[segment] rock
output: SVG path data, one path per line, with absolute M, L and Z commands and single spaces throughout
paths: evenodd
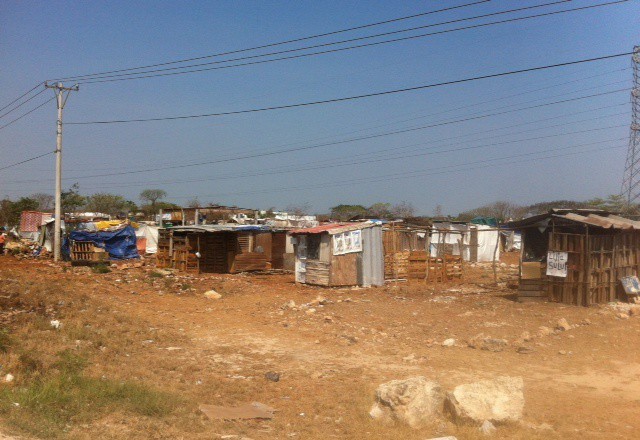
M 560 350 L 559 349 L 558 354 L 562 355 L 566 355 L 568 353 L 564 350 Z
M 490 421 L 486 420 L 485 420 L 482 425 L 479 429 L 482 434 L 487 435 L 492 435 L 497 430 L 495 426 Z
M 204 293 L 204 296 L 209 299 L 215 300 L 223 298 L 221 297 L 223 296 L 214 290 L 209 290 Z
M 443 403 L 443 396 L 440 386 L 437 382 L 429 380 L 422 376 L 417 376 L 402 380 L 394 380 L 380 385 L 376 391 L 376 402 L 370 410 L 370 416 L 377 419 L 393 419 L 407 424 L 413 428 L 417 428 L 433 421 L 438 415 Z
M 552 334 L 553 334 L 553 330 L 550 328 L 545 326 L 541 326 L 540 328 L 539 326 L 539 334 L 541 337 L 548 336 Z
M 450 347 L 455 345 L 456 341 L 455 339 L 451 338 L 450 338 L 443 341 L 442 346 L 446 347 Z
M 532 348 L 524 346 L 521 346 L 516 349 L 517 353 L 522 354 L 528 354 L 533 352 L 536 351 Z
M 280 378 L 280 374 L 276 372 L 268 372 L 265 374 L 265 378 L 270 381 L 275 382 L 279 382 Z
M 616 315 L 619 319 L 629 319 L 629 314 L 627 313 L 621 312 Z
M 561 318 L 557 323 L 556 326 L 556 330 L 561 331 L 567 331 L 571 329 L 572 328 L 565 318 Z
M 14 380 L 14 376 L 11 374 L 6 374 L 4 378 L 4 381 L 7 383 L 9 383 L 13 381 Z
M 527 331 L 525 331 L 521 333 L 519 340 L 523 341 L 524 342 L 528 342 L 532 340 L 530 333 Z
M 460 385 L 447 394 L 445 401 L 445 410 L 449 412 L 456 423 L 482 423 L 487 420 L 497 424 L 517 421 L 521 419 L 524 405 L 523 382 L 522 377 L 509 377 L 503 376 L 495 379 Z
M 480 333 L 472 338 L 468 343 L 468 346 L 472 348 L 495 352 L 499 352 L 504 350 L 507 346 L 509 342 L 504 339 L 497 339 L 489 337 L 485 337 L 483 333 Z
M 60 329 L 60 328 L 62 325 L 60 321 L 58 320 L 51 320 L 50 322 L 50 326 L 55 329 Z

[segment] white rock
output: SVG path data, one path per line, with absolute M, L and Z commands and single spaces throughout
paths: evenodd
M 446 347 L 450 347 L 455 345 L 456 341 L 455 339 L 451 338 L 450 338 L 443 341 L 442 346 Z
M 209 290 L 204 293 L 204 296 L 209 299 L 213 299 L 215 300 L 223 298 L 221 297 L 223 296 L 214 290 Z
M 442 390 L 437 382 L 429 380 L 422 376 L 417 376 L 402 380 L 394 380 L 380 385 L 376 391 L 376 402 L 368 413 L 375 419 L 394 419 L 407 424 L 413 428 L 417 428 L 433 421 L 439 414 L 442 407 L 443 399 Z
M 495 426 L 490 421 L 486 420 L 485 420 L 482 425 L 479 429 L 482 434 L 487 435 L 492 435 L 497 430 Z
M 4 379 L 4 381 L 8 383 L 13 381 L 14 380 L 14 376 L 11 374 L 7 374 Z
M 453 391 L 448 393 L 445 402 L 445 408 L 457 423 L 482 423 L 486 420 L 495 423 L 515 422 L 521 419 L 524 406 L 523 381 L 521 377 L 505 377 L 482 381 L 457 386 Z
M 565 318 L 561 318 L 557 323 L 556 325 L 556 329 L 560 331 L 567 331 L 571 329 L 572 328 Z
M 61 326 L 61 322 L 58 320 L 51 320 L 50 322 L 50 326 L 55 329 L 59 329 Z

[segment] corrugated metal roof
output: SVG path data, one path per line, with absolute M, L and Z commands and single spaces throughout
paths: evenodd
M 326 232 L 331 235 L 338 234 L 344 232 L 368 228 L 381 225 L 380 223 L 374 222 L 358 222 L 356 223 L 336 223 L 317 226 L 312 228 L 296 229 L 290 232 L 291 235 L 309 234 L 316 234 Z
M 271 231 L 270 227 L 262 225 L 247 225 L 225 224 L 215 224 L 213 225 L 196 225 L 174 226 L 165 228 L 175 231 L 192 232 L 211 232 L 234 231 Z
M 568 213 L 566 214 L 554 214 L 553 217 L 567 220 L 601 228 L 606 229 L 636 230 L 640 230 L 640 222 L 613 215 L 603 216 L 595 214 L 589 214 L 586 216 L 574 213 Z

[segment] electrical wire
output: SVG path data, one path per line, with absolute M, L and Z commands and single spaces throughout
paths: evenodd
M 55 153 L 53 152 L 49 152 L 37 156 L 14 163 L 13 164 L 2 167 L 0 167 L 0 171 L 29 162 Z
M 237 192 L 203 196 L 197 196 L 204 198 L 212 198 L 233 195 L 250 195 L 283 191 L 294 191 L 312 189 L 325 189 L 329 187 L 343 187 L 347 185 L 382 182 L 411 178 L 422 175 L 423 177 L 454 172 L 468 171 L 485 168 L 492 167 L 492 165 L 487 165 L 456 170 L 446 170 L 451 168 L 489 162 L 496 162 L 501 160 L 530 155 L 536 153 L 525 153 L 521 155 L 506 156 L 496 159 L 490 159 L 434 168 L 409 172 L 394 173 L 370 178 L 353 179 L 340 181 L 320 182 L 308 186 L 280 187 L 255 191 Z M 626 148 L 626 146 L 619 146 L 617 147 L 607 147 L 571 153 L 533 158 L 520 161 L 514 161 L 502 163 L 500 165 L 514 164 L 519 163 L 529 163 L 535 160 L 539 160 L 570 156 L 598 151 L 610 151 L 617 148 Z M 189 198 L 193 198 L 194 194 L 189 196 L 180 196 L 172 197 L 172 199 Z M 433 170 L 439 170 L 432 173 L 427 172 Z
M 632 51 L 616 54 L 548 65 L 516 70 L 461 79 L 404 88 L 338 98 L 308 102 L 243 110 L 204 114 L 164 117 L 93 121 L 68 122 L 67 124 L 74 125 L 86 125 L 105 124 L 160 121 L 192 119 L 197 118 L 226 116 L 295 108 L 341 102 L 408 92 L 487 79 L 544 70 L 549 69 L 599 61 L 632 55 Z
M 23 114 L 17 118 L 1 126 L 0 125 L 0 130 L 4 129 L 5 128 L 23 118 L 30 114 L 39 109 L 48 103 L 57 98 L 54 96 L 31 110 Z
M 220 159 L 196 163 L 166 166 L 167 167 L 158 167 L 129 171 L 123 171 L 112 173 L 95 174 L 90 176 L 81 176 L 75 178 L 96 177 L 115 176 L 162 171 L 172 169 L 178 169 L 220 163 L 224 163 L 241 160 L 271 156 L 298 151 L 302 151 L 337 145 L 360 140 L 365 140 L 420 130 L 490 117 L 513 112 L 517 110 L 507 110 L 507 111 L 491 113 L 482 115 L 437 123 L 423 126 L 364 136 L 337 141 L 292 148 L 269 151 L 259 153 L 242 155 L 230 158 Z M 521 108 L 516 111 L 525 110 L 581 100 L 599 96 L 603 96 L 629 90 L 627 89 L 620 89 L 613 91 L 600 93 L 531 106 Z
M 172 71 L 252 59 L 332 46 L 413 31 L 422 29 L 484 18 L 565 3 L 571 0 L 559 0 L 553 2 L 501 11 L 453 20 L 414 27 L 365 36 L 343 40 L 261 54 L 240 57 L 217 61 L 174 67 L 111 75 L 96 75 L 92 76 L 67 78 L 67 80 L 81 81 L 85 84 L 103 82 L 97 80 L 112 78 L 129 79 L 148 78 L 156 75 L 144 75 L 152 73 Z M 469 26 L 404 38 L 378 42 L 372 45 L 385 44 L 410 39 L 419 38 L 482 27 L 544 16 L 548 14 L 535 15 L 488 23 L 480 25 Z M 601 6 L 606 6 L 610 4 L 603 4 L 554 12 L 549 14 L 571 12 Z M 358 45 L 340 49 L 338 51 L 365 47 L 369 45 Z M 307 56 L 331 53 L 322 51 L 303 55 Z M 267 60 L 267 62 L 277 61 L 290 58 L 279 58 L 277 59 Z M 181 73 L 193 73 L 201 70 L 178 72 Z M 617 0 L 625 2 L 629 0 Z
M 310 53 L 250 62 L 216 67 L 211 67 L 178 72 L 164 73 L 159 73 L 132 77 L 108 79 L 100 79 L 81 82 L 83 84 L 89 84 L 115 82 L 119 81 L 178 75 L 246 66 L 307 57 L 312 56 L 345 51 L 359 48 L 368 47 L 425 37 L 478 28 L 541 17 L 579 11 L 589 9 L 628 2 L 630 0 L 619 0 L 610 2 L 571 9 L 503 20 L 476 25 L 468 26 L 423 34 L 364 44 Z
M 288 44 L 329 36 L 352 31 L 410 19 L 433 14 L 467 7 L 489 2 L 490 0 L 481 0 L 470 3 L 411 15 L 382 21 L 329 32 L 272 43 L 241 49 L 228 51 L 196 57 L 142 66 L 81 75 L 72 76 L 58 79 L 64 81 L 109 74 L 130 71 L 176 64 L 207 59 L 251 51 Z
M 18 105 L 9 110 L 0 116 L 0 118 L 2 118 L 7 115 L 11 113 L 21 107 L 35 98 L 46 91 L 46 88 L 44 88 L 36 94 L 32 96 Z
M 44 83 L 39 83 L 36 85 L 28 91 L 23 94 L 6 105 L 4 107 L 0 108 L 0 112 L 1 111 L 7 108 L 19 100 L 26 96 L 39 87 Z

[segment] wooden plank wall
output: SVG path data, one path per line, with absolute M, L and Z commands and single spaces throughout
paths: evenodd
M 306 277 L 305 284 L 312 284 L 326 286 L 330 286 L 330 263 L 323 262 L 318 260 L 307 260 L 306 265 Z
M 557 251 L 568 252 L 568 271 L 566 278 L 552 277 L 546 277 L 548 282 L 549 296 L 552 301 L 585 306 L 613 301 L 617 299 L 626 299 L 619 281 L 621 277 L 638 274 L 640 266 L 640 235 L 636 232 L 620 232 L 615 234 L 597 235 L 558 233 L 551 233 L 549 239 L 549 251 Z
M 286 241 L 287 239 L 286 232 L 271 232 L 272 238 L 271 259 L 271 265 L 272 269 L 284 269 L 284 256 L 286 252 Z

